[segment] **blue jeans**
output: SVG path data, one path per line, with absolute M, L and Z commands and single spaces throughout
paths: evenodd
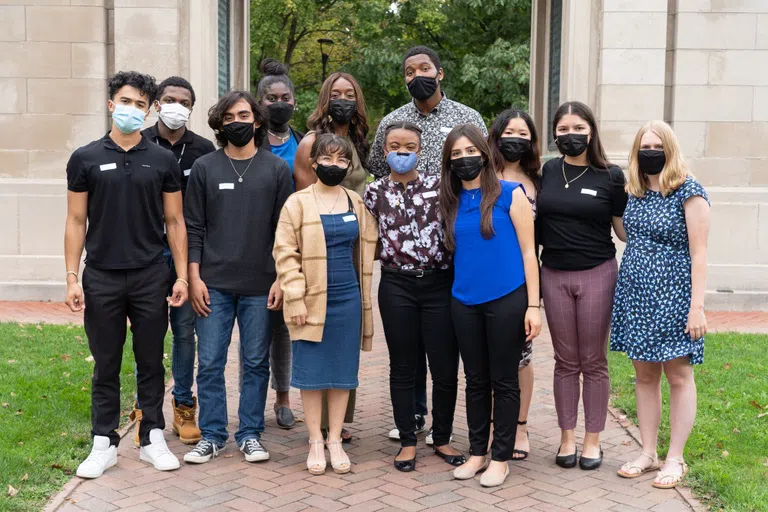
M 227 360 L 227 355 L 235 320 L 237 319 L 240 336 L 240 359 L 243 371 L 238 412 L 240 426 L 234 436 L 238 445 L 250 438 L 260 439 L 264 426 L 264 416 L 269 378 L 269 353 L 272 334 L 270 322 L 270 312 L 267 308 L 267 296 L 249 296 L 237 295 L 209 288 L 211 314 L 206 317 L 196 317 L 196 329 L 198 337 L 198 366 L 197 381 L 199 405 L 199 425 L 203 438 L 221 444 L 228 439 L 227 427 L 228 423 L 226 389 L 224 373 Z
M 194 380 L 194 371 L 196 344 L 195 339 L 195 315 L 190 302 L 188 301 L 179 308 L 170 307 L 170 326 L 173 334 L 172 355 L 172 373 L 174 380 L 174 386 L 172 392 L 173 397 L 178 405 L 194 406 L 192 387 Z M 170 296 L 177 277 L 174 263 L 169 249 L 166 245 L 163 252 L 164 257 L 171 270 L 171 282 L 168 293 Z M 140 408 L 138 395 L 136 395 L 136 407 Z

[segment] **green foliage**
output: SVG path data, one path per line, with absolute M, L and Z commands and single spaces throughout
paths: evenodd
M 449 97 L 477 109 L 488 122 L 503 109 L 513 106 L 526 108 L 528 100 L 531 0 L 382 0 L 251 0 L 251 60 L 254 85 L 260 77 L 258 64 L 264 57 L 273 57 L 290 65 L 292 78 L 297 88 L 298 108 L 293 124 L 301 131 L 305 128 L 306 119 L 314 106 L 322 75 L 319 38 L 331 38 L 336 44 L 323 48 L 330 55 L 328 73 L 338 70 L 348 71 L 359 81 L 364 92 L 372 127 L 386 114 L 410 100 L 402 72 L 402 56 L 411 46 L 426 45 L 436 50 L 440 56 L 445 73 L 443 89 Z
M 0 324 L 0 433 L 0 511 L 24 511 L 41 510 L 46 501 L 72 477 L 78 465 L 87 455 L 90 449 L 90 397 L 93 362 L 89 361 L 90 353 L 83 327 L 46 325 L 9 324 Z M 135 392 L 134 360 L 130 335 L 125 346 L 121 371 L 121 410 L 129 412 Z M 13 498 L 8 495 L 8 485 L 19 491 Z M 170 336 L 166 340 L 166 352 L 170 353 Z M 170 370 L 170 359 L 166 358 L 166 369 Z
M 697 418 L 686 447 L 685 458 L 690 467 L 690 472 L 686 480 L 696 495 L 709 502 L 714 510 L 741 511 L 768 511 L 768 401 L 768 375 L 765 371 L 765 352 L 768 347 L 768 336 L 733 333 L 709 334 L 706 340 L 705 363 L 695 367 L 698 401 Z M 633 421 L 637 422 L 634 389 L 635 370 L 624 354 L 614 352 L 608 357 L 614 405 L 625 411 Z M 669 386 L 664 379 L 662 387 L 664 408 L 659 437 L 659 453 L 662 459 L 669 446 Z

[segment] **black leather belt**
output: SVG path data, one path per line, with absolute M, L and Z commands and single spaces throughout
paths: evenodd
M 436 269 L 411 269 L 409 270 L 389 267 L 382 265 L 381 268 L 382 272 L 420 278 L 438 273 L 445 272 L 444 270 Z

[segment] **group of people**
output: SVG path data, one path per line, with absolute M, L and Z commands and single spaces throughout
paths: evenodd
M 289 429 L 296 425 L 289 398 L 290 387 L 299 388 L 309 437 L 307 468 L 312 475 L 326 472 L 326 446 L 333 471 L 346 474 L 353 466 L 342 445 L 352 438 L 343 425 L 353 421 L 361 351 L 371 350 L 373 333 L 372 289 L 375 259 L 381 267 L 378 302 L 390 359 L 390 388 L 395 428 L 388 434 L 402 445 L 393 462 L 397 471 L 415 470 L 417 435 L 427 431 L 427 365 L 432 379 L 432 423 L 425 440 L 461 480 L 480 476 L 482 486 L 500 486 L 509 474 L 508 462 L 529 456 L 527 424 L 533 389 L 532 344 L 541 331 L 542 298 L 555 352 L 554 392 L 561 440 L 555 464 L 591 470 L 602 465 L 600 434 L 605 428 L 609 395 L 607 348 L 626 352 L 634 364 L 643 455 L 618 469 L 627 479 L 660 469 L 653 486 L 672 488 L 685 476 L 684 447 L 695 417 L 696 392 L 691 365 L 702 363 L 706 320 L 703 309 L 709 212 L 706 192 L 688 171 L 670 126 L 657 120 L 640 127 L 630 153 L 627 174 L 607 160 L 593 112 L 581 102 L 566 102 L 554 113 L 551 130 L 560 156 L 541 163 L 539 134 L 529 113 L 509 108 L 498 115 L 488 131 L 478 112 L 446 97 L 441 88 L 444 73 L 437 52 L 420 45 L 405 53 L 401 72 L 413 100 L 383 118 L 370 145 L 366 106 L 360 86 L 350 74 L 336 72 L 324 81 L 305 135 L 290 126 L 297 99 L 286 67 L 271 59 L 264 60 L 256 93 L 229 91 L 207 112 L 219 149 L 184 126 L 196 102 L 192 85 L 173 76 L 156 86 L 152 76 L 121 71 L 108 82 L 112 129 L 102 138 L 75 151 L 67 165 L 68 207 L 65 242 L 67 303 L 73 311 L 85 310 L 85 328 L 95 363 L 92 387 L 92 452 L 77 470 L 78 477 L 95 478 L 117 462 L 121 355 L 129 319 L 137 368 L 136 439 L 141 459 L 164 471 L 180 467 L 163 437 L 163 343 L 169 320 L 173 334 L 173 432 L 193 448 L 183 458 L 188 463 L 206 463 L 226 449 L 228 437 L 225 368 L 235 320 L 239 329 L 239 423 L 234 439 L 248 462 L 268 460 L 270 454 L 261 440 L 270 372 L 278 427 Z M 467 457 L 451 445 L 460 359 L 466 376 L 466 406 L 470 450 Z M 671 444 L 663 467 L 656 452 L 661 405 L 660 382 L 663 372 L 671 385 Z M 586 432 L 579 455 L 574 429 L 583 397 Z M 153 104 L 160 118 L 154 126 L 140 131 Z M 619 269 L 613 235 L 627 244 Z M 80 286 L 78 269 L 84 247 L 87 261 Z M 192 394 L 195 354 L 198 360 L 196 397 Z

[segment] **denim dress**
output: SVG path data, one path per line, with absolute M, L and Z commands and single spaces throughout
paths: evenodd
M 303 390 L 354 389 L 358 387 L 358 378 L 362 316 L 362 306 L 360 286 L 353 256 L 355 244 L 359 237 L 359 225 L 353 210 L 342 214 L 321 215 L 327 250 L 327 309 L 322 339 L 320 343 L 301 340 L 294 341 L 291 386 Z

